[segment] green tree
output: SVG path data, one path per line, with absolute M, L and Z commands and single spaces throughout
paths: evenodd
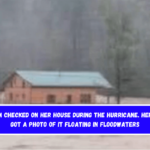
M 135 73 L 132 64 L 132 58 L 136 42 L 137 42 L 137 40 L 135 36 L 132 24 L 132 21 L 129 15 L 125 13 L 121 12 L 123 13 L 112 13 L 108 15 L 105 18 L 105 20 L 107 28 L 108 41 L 107 44 L 108 48 L 107 52 L 108 56 L 107 58 L 109 59 L 111 66 L 112 69 L 113 67 L 113 75 L 114 83 L 116 91 L 116 99 L 118 104 L 119 104 L 124 90 L 127 85 L 128 84 L 133 81 L 133 76 Z

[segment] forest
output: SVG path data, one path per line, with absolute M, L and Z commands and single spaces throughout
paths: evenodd
M 0 77 L 2 82 L 6 75 L 15 70 L 42 70 L 65 71 L 99 71 L 107 78 L 109 82 L 120 90 L 123 96 L 144 97 L 150 97 L 150 16 L 150 0 L 0 0 Z

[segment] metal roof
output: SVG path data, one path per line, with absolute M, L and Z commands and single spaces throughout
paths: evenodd
M 110 84 L 100 73 L 96 72 L 61 72 L 43 71 L 16 71 L 16 73 L 33 86 L 42 87 L 99 87 L 108 88 L 112 88 L 112 86 Z

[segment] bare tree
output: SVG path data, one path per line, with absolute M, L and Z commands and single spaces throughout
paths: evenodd
M 90 33 L 89 20 L 86 18 L 88 17 L 87 0 L 70 0 L 69 3 L 68 13 L 69 23 L 68 31 L 69 41 L 70 42 L 66 50 L 65 49 L 66 53 L 62 54 L 62 60 L 63 60 L 62 64 L 64 64 L 66 70 L 88 70 L 92 68 L 92 63 L 90 62 L 89 49 Z M 68 56 L 69 54 L 69 57 L 66 57 L 66 54 L 67 53 Z M 65 63 L 64 61 L 65 59 Z
M 134 45 L 136 41 L 134 36 L 133 31 L 132 23 L 130 19 L 130 16 L 124 13 L 120 13 L 122 14 L 112 14 L 107 17 L 106 16 L 106 21 L 108 37 L 108 49 L 107 53 L 114 72 L 114 83 L 116 90 L 116 99 L 118 104 L 119 104 L 121 99 L 123 90 L 126 85 L 127 84 L 132 81 L 133 74 L 132 61 L 132 56 L 134 48 Z

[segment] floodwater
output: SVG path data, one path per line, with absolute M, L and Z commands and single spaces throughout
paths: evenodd
M 0 138 L 0 150 L 106 150 L 122 150 L 120 149 L 127 150 L 136 149 L 146 150 L 150 149 L 150 135 L 118 135 L 120 136 L 115 135 L 109 136 L 111 135 L 104 136 L 106 135 L 1 135 Z M 120 102 L 123 104 L 150 104 L 150 99 L 146 99 L 144 98 L 140 99 L 132 98 L 125 98 Z M 97 98 L 97 103 L 106 104 L 107 100 L 107 98 L 98 96 L 100 97 Z M 110 98 L 110 102 L 111 104 L 115 103 L 115 102 L 114 98 Z
M 150 136 L 138 136 L 132 135 L 134 136 L 129 135 L 123 136 L 114 136 L 94 135 L 81 135 L 83 136 L 75 135 L 47 135 L 7 135 L 9 136 L 3 135 L 5 136 L 0 136 L 0 149 L 3 150 L 103 150 L 108 149 L 106 150 L 111 150 L 124 149 L 122 150 L 128 149 L 126 150 L 135 149 L 142 149 L 142 150 L 146 149 L 150 149 Z

